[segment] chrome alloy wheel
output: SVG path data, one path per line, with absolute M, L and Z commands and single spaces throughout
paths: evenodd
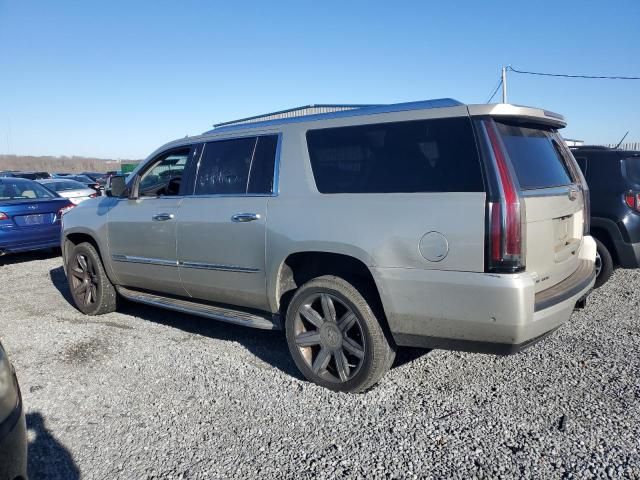
M 602 260 L 599 251 L 596 251 L 595 266 L 596 278 L 600 276 L 602 269 Z
M 365 339 L 360 321 L 355 313 L 345 303 L 334 296 L 326 293 L 316 293 L 308 296 L 298 309 L 294 321 L 295 343 L 308 367 L 317 375 L 328 381 L 339 383 L 345 382 L 353 378 L 359 371 L 364 361 L 366 350 Z

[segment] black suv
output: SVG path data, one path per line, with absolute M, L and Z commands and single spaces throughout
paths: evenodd
M 591 193 L 591 234 L 596 240 L 598 251 L 596 262 L 597 273 L 596 288 L 605 283 L 613 272 L 614 267 L 633 268 L 640 268 L 640 151 L 630 151 L 598 146 L 583 146 L 572 148 L 573 154 L 586 177 Z

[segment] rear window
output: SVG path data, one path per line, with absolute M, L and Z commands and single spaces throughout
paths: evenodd
M 56 198 L 57 196 L 36 182 L 18 181 L 12 181 L 8 178 L 0 181 L 0 201 L 16 201 L 34 199 Z
M 640 184 L 640 157 L 632 157 L 624 159 L 624 164 L 625 174 L 628 180 L 636 184 Z
M 484 191 L 480 164 L 470 120 L 466 118 L 427 120 L 312 130 L 307 132 L 307 140 L 312 169 L 318 190 L 322 193 L 471 192 Z
M 568 185 L 573 182 L 562 157 L 558 151 L 559 147 L 556 143 L 555 133 L 551 131 L 542 129 L 496 122 L 499 131 L 512 163 L 521 188 L 527 190 L 546 188 Z
M 45 183 L 46 187 L 57 192 L 75 190 L 85 189 L 86 186 L 76 181 L 71 180 L 69 181 L 61 181 L 49 182 Z

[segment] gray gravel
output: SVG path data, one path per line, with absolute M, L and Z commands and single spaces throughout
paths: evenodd
M 39 254 L 0 259 L 0 332 L 19 373 L 30 430 L 30 474 L 32 478 L 329 478 L 333 477 L 540 478 L 640 477 L 640 272 L 619 270 L 604 288 L 592 294 L 587 309 L 573 313 L 570 324 L 520 355 L 506 357 L 439 351 L 402 350 L 396 365 L 375 389 L 363 395 L 335 394 L 302 380 L 290 359 L 282 333 L 256 331 L 133 304 L 125 304 L 119 312 L 96 318 L 84 317 L 71 306 L 59 258 Z

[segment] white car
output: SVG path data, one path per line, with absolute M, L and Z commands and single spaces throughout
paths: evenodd
M 68 199 L 71 202 L 76 205 L 87 199 L 97 197 L 97 192 L 93 189 L 75 180 L 69 180 L 62 178 L 55 178 L 53 179 L 40 180 L 39 182 L 47 188 L 57 193 L 61 196 Z

